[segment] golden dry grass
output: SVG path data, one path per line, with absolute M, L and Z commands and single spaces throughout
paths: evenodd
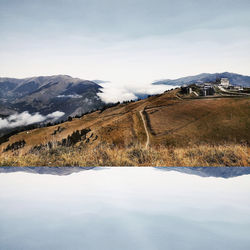
M 212 98 L 210 99 L 193 99 L 181 101 L 172 105 L 153 108 L 147 108 L 146 111 L 148 116 L 149 126 L 153 135 L 152 141 L 156 144 L 162 144 L 174 146 L 181 146 L 199 144 L 209 144 L 218 145 L 226 143 L 250 143 L 250 98 Z
M 101 145 L 92 148 L 86 147 L 60 147 L 56 146 L 51 149 L 46 148 L 36 152 L 22 155 L 21 153 L 14 155 L 2 154 L 0 157 L 0 165 L 3 166 L 250 166 L 250 159 L 249 155 L 250 151 L 249 147 L 245 145 L 227 145 L 212 146 L 206 145 L 201 145 L 189 147 L 172 148 L 160 146 L 159 148 L 151 147 L 147 150 L 140 145 L 128 147 L 114 147 L 110 145 Z

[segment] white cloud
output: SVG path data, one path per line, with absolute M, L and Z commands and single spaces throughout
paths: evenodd
M 106 103 L 114 103 L 120 101 L 134 100 L 137 98 L 133 91 L 129 89 L 125 86 L 117 85 L 119 84 L 110 83 L 106 83 L 102 85 L 103 89 L 102 88 L 102 93 L 98 93 L 98 94 L 102 101 L 103 101 Z
M 17 113 L 10 116 L 4 119 L 0 118 L 0 129 L 7 128 L 14 128 L 16 127 L 30 125 L 36 123 L 42 122 L 48 120 L 49 120 L 53 122 L 57 120 L 58 118 L 62 117 L 65 113 L 60 111 L 56 111 L 52 113 L 45 116 L 38 113 L 32 114 L 31 114 L 27 111 L 26 111 L 19 114 Z
M 76 94 L 72 94 L 74 95 L 59 95 L 56 97 L 61 98 L 80 98 L 83 96 Z
M 60 111 L 56 111 L 52 113 L 47 115 L 46 118 L 48 119 L 52 119 L 53 121 L 56 120 L 64 115 L 65 113 Z
M 98 93 L 99 97 L 106 103 L 111 103 L 134 100 L 138 99 L 138 96 L 143 95 L 150 95 L 163 93 L 165 91 L 172 88 L 176 88 L 178 86 L 164 85 L 140 84 L 130 84 L 124 85 L 116 84 L 112 82 L 109 83 L 101 84 L 102 88 L 102 93 Z

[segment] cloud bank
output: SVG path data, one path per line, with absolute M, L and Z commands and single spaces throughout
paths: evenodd
M 149 95 L 159 94 L 162 93 L 167 90 L 178 87 L 178 86 L 167 85 L 163 85 L 141 84 L 133 84 L 125 85 L 116 84 L 112 82 L 108 83 L 102 84 L 99 84 L 103 87 L 102 89 L 102 93 L 98 93 L 98 94 L 102 101 L 106 103 L 113 103 L 125 101 L 135 100 L 142 96 Z
M 4 119 L 0 118 L 0 129 L 7 128 L 13 128 L 21 126 L 25 126 L 41 122 L 46 121 L 48 120 L 53 122 L 57 120 L 58 118 L 62 117 L 65 113 L 60 111 L 56 111 L 52 113 L 45 116 L 38 113 L 32 114 L 31 114 L 27 111 L 26 111 L 19 114 L 18 113 L 11 115 L 8 117 Z

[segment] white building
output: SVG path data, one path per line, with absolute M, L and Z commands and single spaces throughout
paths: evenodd
M 228 78 L 221 78 L 221 80 L 220 85 L 223 87 L 227 87 L 225 88 L 229 87 L 230 83 Z
M 241 86 L 234 86 L 234 89 L 239 91 L 244 89 L 243 88 L 242 86 Z

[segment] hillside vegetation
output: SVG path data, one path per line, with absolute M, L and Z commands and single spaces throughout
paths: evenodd
M 230 165 L 245 166 L 250 165 L 249 152 L 250 132 L 250 97 L 222 97 L 218 96 L 207 98 L 193 98 L 181 95 L 178 88 L 168 92 L 135 102 L 119 104 L 110 108 L 97 111 L 58 125 L 26 131 L 10 137 L 8 141 L 1 144 L 0 149 L 1 153 L 0 160 L 1 165 L 31 166 L 48 165 L 60 166 L 71 165 L 77 166 L 116 165 L 124 165 L 181 166 L 221 166 Z M 150 145 L 145 147 L 148 140 Z

